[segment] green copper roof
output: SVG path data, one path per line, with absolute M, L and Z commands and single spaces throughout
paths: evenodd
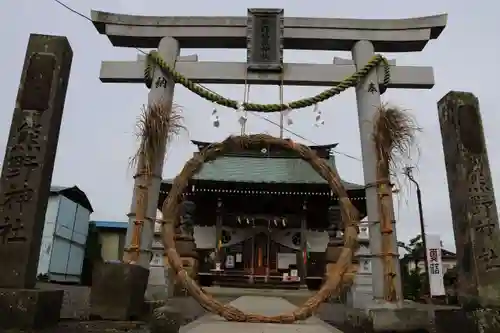
M 282 183 L 305 184 L 327 184 L 308 163 L 299 158 L 269 157 L 253 157 L 231 156 L 224 156 L 205 164 L 200 171 L 193 179 L 232 182 L 263 183 Z M 346 189 L 351 190 L 364 188 L 360 185 L 346 182 L 343 182 Z M 333 155 L 328 161 L 333 167 L 335 163 Z

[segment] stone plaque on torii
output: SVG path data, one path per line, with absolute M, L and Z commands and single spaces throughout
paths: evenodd
M 441 15 L 411 19 L 381 20 L 284 17 L 283 9 L 249 9 L 247 17 L 160 17 L 125 15 L 92 11 L 92 20 L 99 33 L 107 35 L 113 46 L 129 47 L 158 48 L 158 53 L 168 65 L 183 76 L 195 83 L 325 86 L 334 86 L 363 67 L 375 56 L 375 52 L 414 52 L 423 50 L 429 40 L 437 38 L 446 26 L 447 16 Z M 384 75 L 382 66 L 370 72 L 356 87 L 356 91 L 365 183 L 373 185 L 376 181 L 376 158 L 372 138 L 374 114 L 381 105 L 380 95 L 387 88 L 430 89 L 434 84 L 433 68 L 412 66 L 396 66 L 395 61 L 390 61 L 390 83 L 383 87 Z M 376 188 L 367 186 L 366 193 L 367 210 L 370 223 L 370 247 L 373 258 L 373 296 L 376 301 L 384 299 L 383 264 L 381 257 L 381 238 Z M 144 83 L 145 58 L 141 56 L 134 61 L 103 61 L 99 78 L 106 83 Z M 284 48 L 302 50 L 352 51 L 353 60 L 335 58 L 331 64 L 303 64 L 283 63 L 283 52 Z M 197 56 L 179 57 L 179 48 L 220 48 L 224 49 L 247 48 L 247 62 L 207 62 L 197 61 Z M 160 99 L 172 102 L 175 82 L 167 80 L 165 85 L 152 85 L 147 102 L 154 103 Z M 140 265 L 149 267 L 149 257 L 153 236 L 153 228 L 146 223 L 143 229 Z M 157 176 L 148 196 L 148 202 L 157 203 L 163 165 L 158 164 L 154 172 Z M 402 301 L 396 238 L 393 232 L 393 261 L 397 274 L 396 281 L 398 300 Z M 157 67 L 151 80 L 165 79 L 165 74 Z M 155 220 L 157 206 L 152 204 L 147 213 L 150 220 Z M 133 199 L 130 217 L 133 225 L 135 199 Z M 131 227 L 129 227 L 126 242 L 130 242 Z

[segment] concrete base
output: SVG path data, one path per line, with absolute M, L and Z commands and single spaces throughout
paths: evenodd
M 500 311 L 492 309 L 478 309 L 466 312 L 465 310 L 459 309 L 451 311 L 435 310 L 435 319 L 436 333 L 455 333 L 459 332 L 482 333 L 496 333 L 500 332 Z
M 0 289 L 0 331 L 6 329 L 22 329 L 26 330 L 37 329 L 41 329 L 54 326 L 58 323 L 60 316 L 64 292 L 61 290 L 47 290 L 25 289 Z
M 438 312 L 442 317 L 442 321 L 450 316 L 457 318 L 453 313 L 457 311 L 458 307 L 421 304 L 410 302 L 406 302 L 401 306 L 396 306 L 392 304 L 372 304 L 372 307 L 368 309 L 361 309 L 345 308 L 341 314 L 337 312 L 332 319 L 332 323 L 344 332 L 349 333 L 370 333 L 374 332 L 381 333 L 387 332 L 393 333 L 397 332 L 418 333 L 432 332 L 439 333 L 458 332 L 456 327 L 453 331 L 448 331 L 446 325 L 441 325 L 443 330 L 438 329 L 437 321 Z M 460 331 L 469 332 L 468 330 L 461 330 L 464 326 L 460 326 Z M 472 333 L 476 331 L 470 331 Z
M 113 320 L 135 320 L 141 317 L 144 312 L 144 297 L 147 286 L 149 274 L 149 270 L 137 265 L 133 265 L 122 263 L 106 263 L 96 268 L 94 273 L 91 291 L 90 304 L 91 302 L 90 315 L 94 318 Z
M 152 317 L 150 320 L 150 333 L 177 333 L 183 322 L 183 315 L 180 309 L 176 309 L 167 305 L 166 305 L 156 308 L 152 312 Z

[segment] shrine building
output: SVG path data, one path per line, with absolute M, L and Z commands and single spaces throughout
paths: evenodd
M 238 287 L 250 287 L 298 288 L 306 285 L 310 289 L 318 289 L 325 275 L 327 245 L 335 240 L 341 245 L 341 232 L 334 230 L 341 220 L 338 197 L 332 192 L 324 179 L 306 162 L 301 159 L 296 152 L 287 151 L 279 147 L 271 147 L 258 150 L 228 153 L 211 162 L 205 163 L 202 169 L 190 182 L 184 194 L 193 209 L 194 236 L 198 255 L 198 279 L 202 286 L 216 285 Z M 362 185 L 342 181 L 353 203 L 359 211 L 362 219 L 366 214 L 365 191 Z M 338 144 L 309 147 L 335 167 L 335 158 L 332 151 Z M 173 181 L 164 181 L 161 187 L 158 206 L 160 210 Z M 193 141 L 200 150 L 211 143 Z M 161 249 L 153 247 L 153 254 L 162 257 Z M 361 237 L 361 242 L 368 241 L 368 237 Z M 367 227 L 362 229 L 367 235 Z

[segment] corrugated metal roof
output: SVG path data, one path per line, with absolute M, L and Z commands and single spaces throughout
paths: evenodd
M 212 161 L 204 164 L 199 173 L 193 177 L 194 179 L 205 180 L 233 182 L 262 183 L 280 183 L 303 184 L 326 184 L 326 181 L 306 162 L 299 158 L 269 157 L 248 157 L 224 156 Z M 362 189 L 362 185 L 347 182 L 343 182 L 347 190 Z M 328 159 L 330 165 L 335 166 L 335 160 L 333 156 Z
M 76 186 L 69 187 L 57 186 L 55 185 L 50 187 L 51 194 L 57 194 L 62 195 L 74 202 L 89 210 L 92 214 L 93 208 L 86 194 L 81 189 Z
M 119 221 L 92 221 L 98 229 L 99 228 L 110 228 L 123 229 L 127 229 L 128 225 L 128 223 L 127 222 Z

